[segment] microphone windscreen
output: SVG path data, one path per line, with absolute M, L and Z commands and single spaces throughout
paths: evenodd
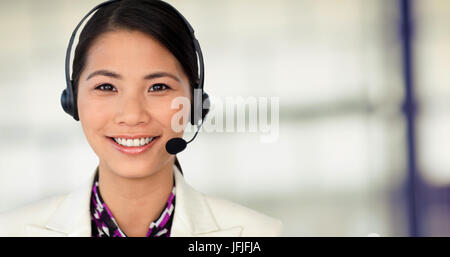
M 174 155 L 182 151 L 186 148 L 187 144 L 187 143 L 184 139 L 177 137 L 178 138 L 173 138 L 169 140 L 166 144 L 166 151 L 170 154 Z

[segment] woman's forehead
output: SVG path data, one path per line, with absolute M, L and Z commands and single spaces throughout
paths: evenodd
M 163 46 L 159 41 L 148 35 L 139 31 L 118 30 L 104 33 L 97 38 L 90 47 L 87 57 L 86 68 L 91 69 L 103 68 L 107 67 L 125 72 L 128 70 L 137 72 L 142 71 L 148 72 L 148 70 L 162 70 L 175 72 L 179 72 L 181 66 L 177 60 L 166 47 Z

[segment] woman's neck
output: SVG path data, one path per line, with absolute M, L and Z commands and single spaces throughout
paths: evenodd
M 126 178 L 118 175 L 112 171 L 105 165 L 99 164 L 99 188 L 101 196 L 108 207 L 111 211 L 121 230 L 128 236 L 146 236 L 150 223 L 158 218 L 165 205 L 173 187 L 173 162 L 169 162 L 169 164 L 150 176 L 141 178 Z

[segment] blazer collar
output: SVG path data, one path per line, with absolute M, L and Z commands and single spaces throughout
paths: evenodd
M 171 232 L 171 237 L 206 236 L 239 236 L 242 230 L 241 226 L 221 229 L 216 222 L 203 194 L 192 188 L 185 180 L 178 168 L 174 165 L 173 169 L 176 185 L 176 201 Z M 98 169 L 98 165 L 93 173 L 90 177 L 89 183 L 68 194 L 52 215 L 47 224 L 43 227 L 35 225 L 28 225 L 27 229 L 29 236 L 91 236 L 90 201 L 92 185 L 95 174 Z
M 220 228 L 213 215 L 204 195 L 194 189 L 185 181 L 184 177 L 176 166 L 174 166 L 174 172 L 176 183 L 176 201 L 174 217 L 171 234 L 172 237 L 181 236 L 239 236 L 242 230 L 241 226 L 226 228 Z

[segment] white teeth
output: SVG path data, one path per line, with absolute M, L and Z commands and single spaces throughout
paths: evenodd
M 128 147 L 137 147 L 145 145 L 152 141 L 153 141 L 154 137 L 150 138 L 151 137 L 145 137 L 147 138 L 133 139 L 113 138 L 117 143 Z

